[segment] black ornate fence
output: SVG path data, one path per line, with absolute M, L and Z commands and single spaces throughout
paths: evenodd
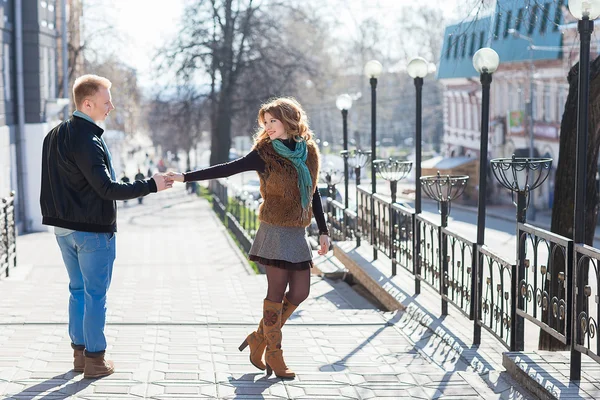
M 257 212 L 259 201 L 242 192 L 236 192 L 216 179 L 209 182 L 209 189 L 213 195 L 213 208 L 223 221 L 228 228 L 230 229 L 245 251 L 249 252 L 259 224 L 257 216 Z
M 477 244 L 399 204 L 393 204 L 386 198 L 359 187 L 356 213 L 347 209 L 339 202 L 329 199 L 326 206 L 329 227 L 332 238 L 337 241 L 356 240 L 357 245 L 369 242 L 377 251 L 389 257 L 392 265 L 391 276 L 395 275 L 397 266 L 412 274 L 416 282 L 423 282 L 440 294 L 442 314 L 448 314 L 448 303 L 473 321 L 473 343 L 480 343 L 481 327 L 512 351 L 519 351 L 524 349 L 524 327 L 526 319 L 571 348 L 571 374 L 576 377 L 581 368 L 581 353 L 600 363 L 600 335 L 598 331 L 600 318 L 600 250 L 584 245 L 576 244 L 571 240 L 525 223 L 517 223 L 517 247 L 514 258 L 493 254 L 486 246 Z M 249 205 L 247 197 L 228 194 L 228 187 L 214 180 L 210 185 L 214 196 L 214 208 L 234 232 L 240 241 L 248 246 L 257 226 L 254 208 Z
M 9 197 L 1 199 L 0 208 L 0 276 L 9 276 L 10 269 L 16 267 L 17 263 L 16 250 L 16 224 L 14 200 L 15 193 L 12 192 Z
M 552 336 L 571 347 L 573 353 L 584 354 L 600 363 L 600 335 L 598 331 L 600 318 L 600 250 L 588 246 L 576 244 L 571 240 L 525 223 L 517 223 L 517 248 L 513 257 L 501 256 L 493 253 L 484 245 L 479 246 L 454 232 L 417 214 L 414 210 L 392 202 L 379 195 L 372 196 L 365 188 L 358 188 L 357 215 L 341 211 L 341 204 L 335 205 L 336 211 L 329 214 L 329 223 L 334 228 L 336 240 L 356 240 L 359 246 L 361 234 L 380 252 L 392 260 L 391 276 L 395 275 L 397 266 L 413 274 L 415 281 L 423 282 L 439 293 L 442 303 L 442 314 L 447 314 L 447 304 L 451 304 L 474 322 L 474 343 L 479 343 L 481 327 L 486 330 L 512 351 L 524 350 L 524 320 L 530 321 Z M 580 357 L 572 356 L 572 371 L 581 369 Z M 336 228 L 352 226 L 357 230 Z M 354 233 L 342 237 L 343 232 Z M 420 243 L 414 243 L 417 236 Z

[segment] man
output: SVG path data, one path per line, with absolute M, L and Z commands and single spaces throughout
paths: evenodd
M 144 180 L 145 178 L 145 176 L 141 171 L 139 167 L 138 170 L 135 176 L 134 177 L 135 180 Z M 143 196 L 139 196 L 141 197 L 138 197 L 138 204 L 142 204 L 143 202 Z
M 106 294 L 110 285 L 115 254 L 116 200 L 132 199 L 172 187 L 172 180 L 161 174 L 154 175 L 151 179 L 129 183 L 118 182 L 113 168 L 111 155 L 102 137 L 103 131 L 95 122 L 105 120 L 114 107 L 111 100 L 111 83 L 108 79 L 94 75 L 85 75 L 74 81 L 73 93 L 76 109 L 72 117 L 51 130 L 44 139 L 42 159 L 42 177 L 40 201 L 44 224 L 54 226 L 56 236 L 69 277 L 69 334 L 74 352 L 74 371 L 83 372 L 85 378 L 98 378 L 114 373 L 114 362 L 105 359 L 106 339 L 104 332 L 106 313 Z

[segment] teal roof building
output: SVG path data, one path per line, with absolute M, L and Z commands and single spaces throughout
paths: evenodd
M 566 0 L 543 1 L 539 0 L 498 0 L 494 13 L 490 16 L 478 18 L 471 21 L 466 21 L 446 27 L 437 79 L 469 78 L 476 77 L 477 73 L 472 65 L 472 57 L 477 50 L 483 47 L 491 47 L 499 54 L 501 64 L 517 62 L 524 62 L 544 60 L 557 60 L 562 58 L 562 33 L 558 28 L 563 22 L 563 9 L 568 4 Z M 510 32 L 512 28 L 521 35 L 529 37 L 531 40 L 525 40 Z M 529 51 L 530 41 L 534 44 L 533 51 Z

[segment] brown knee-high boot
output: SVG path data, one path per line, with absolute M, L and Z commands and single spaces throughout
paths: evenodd
M 282 336 L 281 329 L 281 323 L 282 303 L 276 303 L 265 299 L 263 310 L 263 332 L 266 343 L 265 362 L 267 370 L 267 376 L 274 372 L 277 377 L 285 379 L 293 379 L 296 374 L 287 367 L 283 358 L 283 353 L 281 349 Z
M 266 346 L 266 341 L 263 334 L 263 322 L 262 318 L 256 331 L 249 334 L 242 344 L 240 345 L 239 350 L 242 351 L 248 346 L 250 347 L 250 362 L 257 368 L 264 371 L 266 367 L 263 358 Z M 288 301 L 287 297 L 284 297 L 282 306 L 281 325 L 283 326 L 298 306 L 293 304 Z

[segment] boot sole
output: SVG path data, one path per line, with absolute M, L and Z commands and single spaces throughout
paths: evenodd
M 293 376 L 282 376 L 275 374 L 276 377 L 285 380 L 294 380 L 296 376 L 295 377 L 295 373 Z M 270 375 L 274 372 L 273 371 L 267 364 L 266 372 L 266 376 L 272 376 Z
M 104 373 L 92 375 L 84 374 L 84 378 L 87 379 L 93 379 L 105 377 L 113 374 L 114 372 L 114 370 L 108 373 Z

